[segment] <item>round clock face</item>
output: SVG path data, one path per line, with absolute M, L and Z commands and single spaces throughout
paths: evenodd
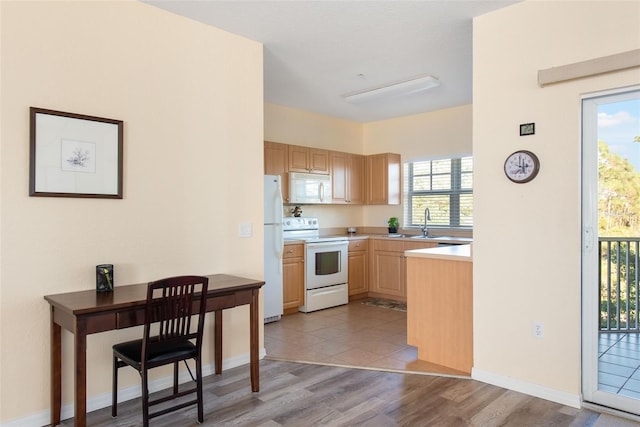
M 532 152 L 525 150 L 521 150 L 513 153 L 507 157 L 504 166 L 504 170 L 507 177 L 512 181 L 516 183 L 525 183 L 531 181 L 538 174 L 540 163 L 538 157 Z

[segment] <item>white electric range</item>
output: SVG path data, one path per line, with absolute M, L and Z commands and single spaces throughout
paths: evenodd
M 305 242 L 305 304 L 298 309 L 303 312 L 311 312 L 348 303 L 348 241 L 345 237 L 325 236 L 319 236 L 319 219 L 312 217 L 284 217 L 283 222 L 283 236 L 285 241 L 298 240 Z

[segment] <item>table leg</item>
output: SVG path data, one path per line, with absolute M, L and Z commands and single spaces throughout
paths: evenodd
M 81 320 L 76 320 L 74 337 L 75 369 L 75 427 L 86 427 L 86 324 Z
M 259 382 L 259 290 L 252 290 L 252 297 L 250 305 L 250 367 L 252 391 L 254 392 L 258 392 L 260 387 Z
M 51 426 L 56 426 L 60 424 L 61 410 L 61 326 L 54 322 L 54 312 L 55 308 L 51 305 L 50 314 L 50 357 L 51 393 Z
M 222 310 L 216 310 L 214 319 L 215 323 L 214 328 L 214 345 L 215 347 L 214 352 L 215 374 L 220 375 L 222 371 Z

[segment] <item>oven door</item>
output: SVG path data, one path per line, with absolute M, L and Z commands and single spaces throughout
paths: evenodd
M 315 289 L 328 286 L 347 283 L 348 277 L 348 241 L 332 241 L 330 242 L 315 242 L 306 244 L 305 271 L 305 277 L 306 289 Z

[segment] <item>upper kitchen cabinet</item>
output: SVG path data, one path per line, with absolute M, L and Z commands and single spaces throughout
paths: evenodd
M 295 172 L 325 174 L 329 174 L 329 151 L 327 150 L 292 145 L 288 145 L 288 171 Z
M 267 175 L 279 175 L 281 178 L 282 193 L 284 202 L 287 203 L 289 198 L 288 185 L 288 145 L 284 144 L 266 141 L 264 143 L 264 173 Z
M 366 204 L 373 205 L 399 205 L 401 201 L 400 199 L 401 189 L 401 158 L 399 154 L 388 153 L 371 155 L 366 157 Z
M 332 202 L 335 204 L 364 204 L 364 177 L 365 157 L 361 155 L 333 151 L 329 153 L 330 160 L 332 183 Z

